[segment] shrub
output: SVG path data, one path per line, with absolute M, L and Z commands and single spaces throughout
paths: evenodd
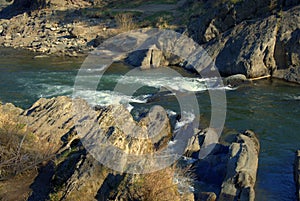
M 152 201 L 167 201 L 172 200 L 176 201 L 182 200 L 182 196 L 186 194 L 186 193 L 190 193 L 190 189 L 188 187 L 192 185 L 193 179 L 190 168 L 182 168 L 174 166 L 166 168 L 165 169 L 150 173 L 141 175 L 136 175 L 133 180 L 133 184 L 131 189 L 135 189 L 130 191 L 129 196 L 131 198 L 135 198 L 139 200 Z M 182 188 L 184 185 L 186 188 Z
M 135 29 L 136 27 L 135 23 L 133 21 L 133 14 L 129 13 L 120 13 L 115 15 L 115 19 L 118 26 L 122 31 L 127 31 Z

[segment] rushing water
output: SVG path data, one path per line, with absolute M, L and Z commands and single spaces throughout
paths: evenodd
M 227 109 L 226 128 L 239 130 L 250 129 L 254 130 L 258 135 L 261 145 L 258 174 L 256 186 L 256 201 L 286 201 L 295 200 L 295 185 L 293 179 L 293 172 L 294 152 L 300 148 L 300 106 L 300 86 L 276 80 L 262 80 L 254 83 L 253 85 L 232 90 L 227 89 Z M 51 97 L 61 95 L 72 95 L 75 78 L 80 67 L 83 59 L 55 58 L 32 59 L 32 55 L 22 52 L 7 50 L 0 50 L 0 101 L 5 102 L 11 102 L 23 108 L 27 108 L 41 97 Z M 173 95 L 163 93 L 159 98 L 147 103 L 151 94 L 159 91 L 162 86 L 175 87 L 179 90 L 196 92 L 201 113 L 209 118 L 210 100 L 205 88 L 205 80 L 190 75 L 180 70 L 180 73 L 184 74 L 187 78 L 168 78 L 161 75 L 154 78 L 125 77 L 121 76 L 130 69 L 117 63 L 104 75 L 98 87 L 99 91 L 95 93 L 87 91 L 81 95 L 87 98 L 92 95 L 97 97 L 90 100 L 98 104 L 106 105 L 120 102 L 132 109 L 132 113 L 139 112 L 156 104 L 160 104 L 170 110 L 178 112 L 178 104 Z M 147 86 L 137 91 L 134 97 L 110 91 L 117 82 L 127 83 L 135 83 Z

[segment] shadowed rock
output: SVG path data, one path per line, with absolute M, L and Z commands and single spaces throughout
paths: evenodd
M 236 200 L 247 201 L 255 201 L 255 195 L 254 188 L 255 184 L 258 165 L 258 156 L 260 148 L 259 142 L 255 134 L 251 131 L 246 131 L 237 136 L 236 141 L 231 144 L 229 152 L 229 159 L 227 165 L 227 171 L 225 179 L 222 185 L 222 189 L 219 198 L 220 201 L 232 201 Z

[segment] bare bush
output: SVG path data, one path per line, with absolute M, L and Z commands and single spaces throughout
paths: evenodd
M 184 185 L 187 188 L 192 185 L 193 177 L 191 173 L 191 168 L 181 168 L 174 165 L 173 167 L 169 167 L 162 170 L 151 173 L 140 175 L 135 176 L 133 183 L 131 190 L 129 197 L 132 199 L 133 198 L 140 200 L 149 201 L 167 201 L 172 200 L 176 201 L 182 200 L 182 195 L 191 192 L 183 188 Z
M 135 23 L 133 21 L 133 15 L 130 13 L 120 13 L 115 15 L 115 19 L 118 27 L 123 31 L 127 31 L 135 29 L 136 27 Z

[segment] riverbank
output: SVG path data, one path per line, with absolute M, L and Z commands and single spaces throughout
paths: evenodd
M 110 2 L 103 1 L 93 4 L 83 0 L 77 1 L 58 1 L 52 0 L 46 8 L 18 13 L 12 16 L 10 12 L 14 11 L 14 7 L 5 7 L 0 14 L 0 45 L 4 47 L 23 48 L 39 53 L 42 57 L 43 55 L 66 56 L 74 57 L 81 56 L 85 56 L 96 47 L 104 40 L 111 37 L 134 28 L 155 26 L 163 27 L 163 24 L 168 22 L 163 18 L 170 18 L 170 25 L 166 25 L 166 28 L 171 27 L 174 19 L 172 14 L 183 2 L 172 2 L 172 4 L 163 4 L 157 3 L 144 6 L 135 6 L 136 10 L 129 9 L 121 2 L 114 1 Z M 128 25 L 132 22 L 132 26 Z
M 251 79 L 268 76 L 286 80 L 292 82 L 300 83 L 300 54 L 299 50 L 300 8 L 298 1 L 266 2 L 256 3 L 252 0 L 232 2 L 216 0 L 208 2 L 204 1 L 194 2 L 186 0 L 178 1 L 167 1 L 132 2 L 128 5 L 118 1 L 88 1 L 84 0 L 72 1 L 66 0 L 62 1 L 48 0 L 47 6 L 42 9 L 32 9 L 22 12 L 18 12 L 12 7 L 5 7 L 0 13 L 0 45 L 4 47 L 23 48 L 37 53 L 36 58 L 48 56 L 65 56 L 76 57 L 85 56 L 99 45 L 106 39 L 132 29 L 143 28 L 152 28 L 169 29 L 186 34 L 204 47 L 215 63 L 220 73 L 224 77 L 237 74 L 242 74 Z

